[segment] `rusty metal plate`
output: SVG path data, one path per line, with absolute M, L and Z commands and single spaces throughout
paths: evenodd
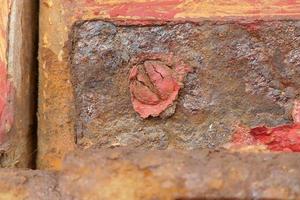
M 123 148 L 116 148 L 112 149 L 108 149 L 81 151 L 77 151 L 66 157 L 64 164 L 63 171 L 59 177 L 59 188 L 61 192 L 62 199 L 90 199 L 91 197 L 95 199 L 147 199 L 193 200 L 208 199 L 298 199 L 300 192 L 300 173 L 299 169 L 300 165 L 300 154 L 256 153 L 233 153 L 225 151 L 216 151 L 200 150 L 188 151 L 168 150 L 164 151 L 156 150 L 142 150 Z
M 191 149 L 206 147 L 213 148 L 221 146 L 230 141 L 237 125 L 252 127 L 264 125 L 273 127 L 292 122 L 291 112 L 294 100 L 300 97 L 300 23 L 296 21 L 217 22 L 187 23 L 177 23 L 143 26 L 134 26 L 118 25 L 103 21 L 83 21 L 75 24 L 70 35 L 71 46 L 70 53 L 70 63 L 76 104 L 76 133 L 77 143 L 82 147 L 96 146 L 100 147 L 127 146 L 160 149 L 174 148 Z M 163 81 L 167 77 L 180 87 L 174 97 L 170 100 L 173 93 L 164 87 L 165 81 L 159 87 L 146 69 L 156 69 L 153 76 L 166 73 L 160 77 Z M 168 100 L 167 106 L 155 113 L 156 108 L 150 107 Z M 135 100 L 148 106 L 148 110 L 137 110 Z M 176 66 L 187 66 L 185 74 L 179 73 Z M 132 89 L 130 84 L 145 84 L 137 89 Z M 140 81 L 144 78 L 153 82 Z M 133 74 L 135 66 L 139 71 Z M 148 75 L 138 77 L 137 73 Z

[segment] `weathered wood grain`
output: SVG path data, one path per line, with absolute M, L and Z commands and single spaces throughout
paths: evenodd
M 0 96 L 0 166 L 9 167 L 29 167 L 32 163 L 34 155 L 33 133 L 34 129 L 35 109 L 35 92 L 36 88 L 35 80 L 37 67 L 36 64 L 36 46 L 35 41 L 37 37 L 37 5 L 35 1 L 13 0 L 4 0 L 0 6 Z

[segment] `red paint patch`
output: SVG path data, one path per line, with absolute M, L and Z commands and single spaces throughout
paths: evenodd
M 297 0 L 281 0 L 279 1 L 274 3 L 275 6 L 290 6 L 297 5 L 298 1 L 297 3 Z
M 300 152 L 300 124 L 292 124 L 290 125 L 285 125 L 273 128 L 266 127 L 264 126 L 255 128 L 248 130 L 244 128 L 239 128 L 235 134 L 232 141 L 236 146 L 255 145 L 265 145 L 269 150 L 274 151 L 298 152 Z
M 11 88 L 8 80 L 7 79 L 7 72 L 5 63 L 0 60 L 0 144 L 4 142 L 6 131 L 10 128 L 13 121 L 11 105 L 9 103 L 11 95 L 10 94 L 11 90 L 9 89 Z
M 110 17 L 127 16 L 145 18 L 149 17 L 159 19 L 173 19 L 176 14 L 180 12 L 180 11 L 181 10 L 176 7 L 183 1 L 181 0 L 166 0 L 162 1 L 153 1 L 139 2 L 141 3 L 135 2 L 126 3 L 119 5 L 113 6 L 109 12 Z
M 250 129 L 243 127 L 238 127 L 236 131 L 233 136 L 232 143 L 232 147 L 238 147 L 250 145 L 262 145 L 266 146 L 268 150 L 275 151 L 300 152 L 300 100 L 296 100 L 294 104 L 293 114 L 294 124 L 285 125 L 277 127 L 270 128 L 270 127 L 263 126 Z
M 151 0 L 142 2 L 128 1 L 127 3 L 114 1 L 79 0 L 75 1 L 69 0 L 61 0 L 64 6 L 67 11 L 65 15 L 67 17 L 74 17 L 77 19 L 81 19 L 85 16 L 93 17 L 89 14 L 93 14 L 95 18 L 102 17 L 108 18 L 112 20 L 133 20 L 129 22 L 125 24 L 131 24 L 131 22 L 144 25 L 144 21 L 148 20 L 171 21 L 176 20 L 183 21 L 181 20 L 196 21 L 204 19 L 202 18 L 207 18 L 223 20 L 236 18 L 237 19 L 243 19 L 249 17 L 249 19 L 260 19 L 264 18 L 269 19 L 289 19 L 293 18 L 298 19 L 300 15 L 300 3 L 296 0 L 289 0 L 270 2 L 259 0 L 241 0 L 240 2 L 234 1 L 216 0 L 210 3 L 217 9 L 209 8 L 205 14 L 201 13 L 202 9 L 206 8 L 201 6 L 208 4 L 207 0 Z M 246 3 L 248 8 L 244 10 L 239 10 L 240 3 L 245 4 Z M 224 9 L 224 13 L 228 13 L 228 16 L 224 16 L 216 11 L 219 9 Z M 181 14 L 182 17 L 176 19 L 176 14 Z M 231 7 L 230 11 L 226 11 L 227 6 Z M 196 8 L 200 8 L 198 13 Z
M 96 3 L 96 1 L 94 0 L 87 0 L 85 1 L 87 5 L 92 5 Z
M 1 114 L 5 104 L 6 96 L 7 87 L 6 80 L 6 74 L 5 63 L 3 63 L 0 59 L 0 114 Z
M 115 3 L 114 4 L 110 3 L 103 2 L 99 3 L 94 0 L 87 0 L 83 1 L 63 1 L 63 6 L 69 10 L 76 9 L 69 14 L 76 16 L 79 20 L 86 12 L 91 11 L 96 16 L 102 13 L 107 13 L 110 18 L 124 17 L 127 18 L 134 18 L 134 19 L 138 18 L 143 20 L 150 19 L 170 20 L 174 18 L 177 13 L 181 12 L 181 9 L 177 7 L 185 0 L 154 0 L 142 2 Z
M 136 112 L 139 113 L 142 118 L 146 118 L 150 116 L 156 117 L 158 116 L 169 107 L 173 105 L 174 101 L 177 99 L 178 93 L 180 89 L 183 84 L 183 81 L 186 75 L 191 69 L 172 55 L 163 55 L 153 54 L 151 55 L 143 55 L 133 60 L 133 66 L 129 75 L 130 85 L 131 98 L 133 106 Z

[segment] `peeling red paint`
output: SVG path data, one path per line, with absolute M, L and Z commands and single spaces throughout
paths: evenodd
M 237 147 L 241 147 L 249 145 L 264 145 L 268 149 L 272 151 L 296 152 L 300 152 L 300 101 L 298 100 L 294 102 L 294 107 L 292 115 L 294 120 L 294 124 L 289 124 L 276 127 L 271 127 L 261 126 L 253 128 L 249 128 L 240 126 L 238 127 L 233 135 L 231 146 L 234 148 Z
M 11 5 L 11 1 L 5 1 L 0 7 L 0 63 L 0 145 L 4 142 L 6 134 L 10 129 L 12 125 L 13 121 L 12 100 L 12 88 L 10 83 L 8 79 L 7 64 L 6 56 L 8 43 L 8 25 L 9 13 L 9 9 Z
M 268 150 L 275 151 L 298 152 L 300 152 L 300 124 L 299 123 L 295 124 L 285 125 L 281 126 L 272 128 L 264 126 L 258 127 L 250 129 L 239 127 L 238 130 L 235 132 L 232 143 L 233 141 L 234 146 L 257 145 L 262 145 L 266 146 Z
M 0 60 L 0 78 L 1 76 L 0 83 L 0 95 L 1 93 L 0 100 L 0 114 L 1 114 L 6 103 L 6 97 L 7 93 L 6 95 L 7 88 L 6 79 L 5 75 L 6 77 L 5 63 Z
M 11 96 L 11 87 L 9 82 L 7 79 L 7 72 L 5 63 L 0 60 L 0 144 L 4 142 L 5 135 L 9 128 L 13 122 L 12 114 L 12 110 L 10 104 L 9 99 Z
M 297 0 L 280 0 L 282 1 L 278 1 L 274 3 L 274 5 L 279 6 L 289 6 L 297 4 Z
M 183 81 L 186 75 L 191 69 L 172 55 L 144 55 L 139 57 L 132 62 L 134 63 L 129 76 L 131 97 L 133 106 L 136 112 L 139 113 L 142 118 L 146 118 L 150 116 L 157 117 L 164 111 L 173 104 L 176 99 L 177 99 L 178 93 L 183 84 Z
M 209 18 L 214 19 L 237 18 L 252 17 L 256 19 L 263 17 L 278 18 L 283 17 L 283 19 L 290 18 L 300 18 L 300 2 L 296 0 L 270 1 L 270 2 L 263 0 L 215 0 L 212 4 L 206 0 L 168 0 L 132 1 L 106 1 L 86 0 L 70 1 L 64 0 L 62 2 L 67 11 L 69 16 L 76 16 L 77 19 L 81 19 L 87 17 L 95 18 L 96 17 L 114 19 L 148 20 L 152 19 L 155 20 L 189 20 L 193 21 L 198 19 Z
M 143 20 L 148 19 L 152 19 L 169 20 L 174 19 L 175 15 L 182 11 L 178 6 L 185 0 L 156 0 L 141 2 L 137 2 L 133 1 L 118 3 L 101 2 L 101 3 L 94 0 L 85 0 L 83 1 L 72 2 L 70 1 L 63 1 L 64 7 L 69 8 L 83 8 L 85 9 L 78 9 L 71 13 L 70 12 L 71 16 L 76 16 L 77 19 L 81 19 L 83 15 L 88 15 L 92 13 L 95 17 L 101 15 L 109 15 L 110 19 L 121 17 L 139 19 Z
M 295 123 L 300 123 L 300 100 L 295 100 L 294 104 L 294 108 L 292 114 L 293 119 Z
M 10 128 L 13 122 L 13 115 L 11 106 L 10 101 L 11 96 L 12 98 L 12 93 L 11 86 L 8 80 L 7 79 L 7 72 L 5 63 L 0 60 L 0 144 L 4 142 L 5 136 L 7 132 Z
M 166 0 L 162 1 L 157 1 L 135 2 L 126 3 L 119 5 L 113 6 L 109 12 L 110 17 L 127 16 L 131 16 L 143 18 L 148 17 L 152 17 L 158 19 L 173 19 L 175 15 L 181 11 L 177 6 L 183 1 L 181 0 Z

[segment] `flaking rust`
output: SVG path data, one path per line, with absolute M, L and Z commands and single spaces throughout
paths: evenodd
M 180 90 L 183 86 L 183 82 L 185 77 L 188 72 L 191 72 L 191 68 L 175 57 L 171 54 L 144 54 L 134 59 L 132 68 L 129 75 L 131 99 L 135 111 L 144 119 L 150 116 L 155 117 L 159 116 L 163 118 L 168 117 L 174 114 L 176 106 L 176 101 Z

